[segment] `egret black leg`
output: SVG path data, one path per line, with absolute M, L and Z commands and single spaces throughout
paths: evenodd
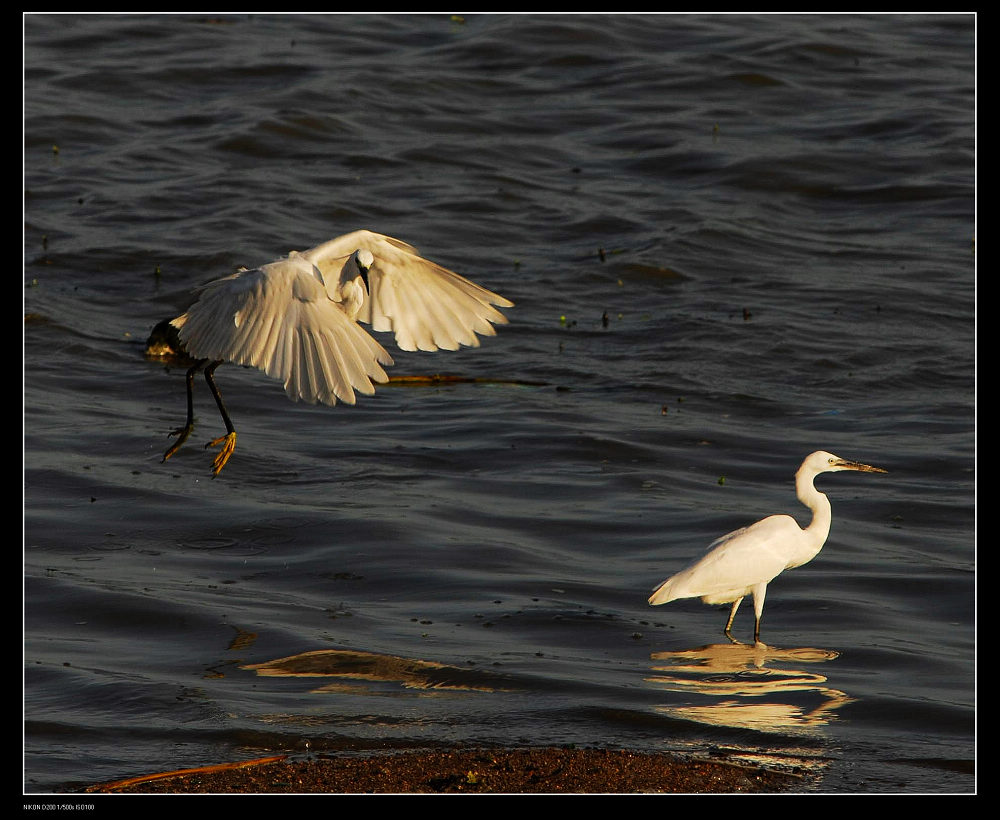
M 189 368 L 186 374 L 187 416 L 185 426 L 174 430 L 169 433 L 170 436 L 178 436 L 178 440 L 169 448 L 162 458 L 161 463 L 169 459 L 183 444 L 193 429 L 194 424 L 193 401 L 193 382 L 195 374 L 203 367 L 208 360 L 204 359 L 197 362 Z
M 756 585 L 753 589 L 754 610 L 755 614 L 754 635 L 754 639 L 755 645 L 760 645 L 760 641 L 759 637 L 760 631 L 760 625 L 766 593 L 767 583 L 763 582 Z
M 220 359 L 212 362 L 205 370 L 205 378 L 216 402 L 227 431 L 226 434 L 208 443 L 206 447 L 222 446 L 213 463 L 213 478 L 217 476 L 232 455 L 236 444 L 236 431 L 226 409 L 220 392 L 214 380 L 214 373 L 216 368 L 223 363 Z
M 734 643 L 741 643 L 736 639 L 735 639 L 731 633 L 731 629 L 738 609 L 743 598 L 742 597 L 735 600 L 733 603 L 727 623 L 723 633 Z

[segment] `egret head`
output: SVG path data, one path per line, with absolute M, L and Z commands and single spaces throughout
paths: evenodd
M 354 252 L 353 258 L 366 288 L 369 287 L 368 275 L 369 269 L 374 265 L 374 255 L 367 249 L 359 249 Z
M 374 263 L 374 255 L 367 249 L 358 249 L 355 254 L 355 258 L 358 265 L 361 269 L 368 270 Z
M 799 470 L 814 474 L 818 474 L 823 472 L 849 470 L 869 472 L 887 473 L 884 469 L 844 459 L 825 451 L 817 451 L 808 456 L 803 463 Z

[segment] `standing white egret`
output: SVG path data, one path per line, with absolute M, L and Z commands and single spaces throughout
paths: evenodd
M 361 229 L 253 270 L 244 269 L 200 287 L 197 300 L 185 313 L 171 321 L 186 352 L 197 361 L 187 372 L 187 425 L 170 433 L 179 437 L 162 458 L 164 462 L 178 450 L 193 429 L 193 378 L 202 368 L 228 432 L 205 446 L 222 446 L 213 463 L 213 477 L 222 470 L 235 448 L 236 433 L 214 380 L 214 371 L 223 361 L 257 368 L 282 381 L 290 399 L 335 405 L 337 400 L 354 405 L 356 391 L 372 395 L 375 383 L 389 381 L 382 366 L 394 363 L 388 352 L 357 323 L 366 322 L 376 331 L 393 332 L 400 349 L 430 351 L 479 345 L 478 335 L 495 335 L 493 324 L 507 323 L 507 318 L 492 306 L 512 307 L 514 303 L 418 255 L 415 248 L 397 239 Z
M 813 512 L 812 522 L 803 529 L 790 515 L 773 515 L 721 537 L 709 545 L 706 555 L 659 585 L 647 601 L 655 606 L 679 599 L 699 597 L 706 604 L 733 604 L 723 633 L 737 644 L 730 631 L 739 605 L 746 595 L 753 594 L 755 614 L 754 641 L 759 643 L 760 623 L 767 584 L 785 570 L 804 565 L 818 554 L 828 537 L 832 518 L 831 506 L 827 496 L 814 488 L 814 478 L 821 473 L 846 470 L 885 473 L 884 469 L 846 460 L 824 451 L 818 451 L 807 456 L 796 473 L 796 490 L 798 499 Z

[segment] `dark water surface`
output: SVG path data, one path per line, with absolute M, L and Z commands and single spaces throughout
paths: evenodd
M 803 768 L 810 790 L 833 792 L 969 792 L 975 788 L 975 18 L 970 16 L 232 16 L 26 16 L 25 33 L 25 791 L 66 792 L 103 780 L 288 751 L 303 754 L 459 743 L 568 744 L 717 755 Z M 159 461 L 184 413 L 183 368 L 145 359 L 144 340 L 155 323 L 185 309 L 197 284 L 362 227 L 401 237 L 435 260 L 514 300 L 510 324 L 475 350 L 397 356 L 392 375 L 446 374 L 484 381 L 384 388 L 350 408 L 295 405 L 261 372 L 226 366 L 217 375 L 241 436 L 234 457 L 216 481 L 203 443 L 223 431 L 203 382 L 196 394 L 199 428 L 171 462 Z M 888 475 L 841 473 L 817 481 L 833 502 L 834 528 L 822 554 L 770 585 L 762 632 L 768 650 L 730 645 L 721 634 L 726 612 L 691 600 L 649 608 L 648 591 L 723 533 L 774 511 L 807 517 L 791 481 L 803 456 L 818 448 L 887 468 Z M 735 631 L 750 638 L 753 608 L 746 601 Z

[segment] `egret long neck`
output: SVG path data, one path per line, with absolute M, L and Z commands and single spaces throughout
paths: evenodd
M 814 475 L 800 473 L 796 477 L 797 498 L 812 511 L 812 520 L 804 530 L 805 537 L 785 568 L 800 566 L 813 558 L 822 548 L 829 534 L 832 518 L 832 509 L 827 496 L 816 489 L 813 483 Z
M 331 271 L 325 277 L 325 284 L 328 296 L 333 301 L 341 303 L 346 314 L 353 320 L 358 317 L 366 300 L 367 292 L 367 274 L 358 266 L 354 253 L 347 258 L 340 270 L 335 274 Z M 362 314 L 363 319 L 367 314 Z

